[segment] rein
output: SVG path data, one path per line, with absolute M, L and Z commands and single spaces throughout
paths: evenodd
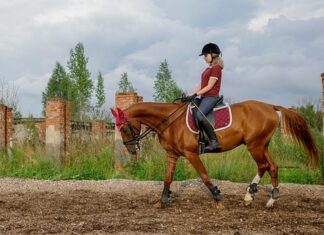
M 184 107 L 187 103 L 184 103 L 184 104 L 173 112 L 166 118 L 162 120 L 159 124 L 154 127 L 150 127 L 141 134 L 137 135 L 136 136 L 135 133 L 134 129 L 135 129 L 139 132 L 141 131 L 134 127 L 129 123 L 128 123 L 126 127 L 129 127 L 130 130 L 133 136 L 134 135 L 133 139 L 128 140 L 122 142 L 126 145 L 136 145 L 139 150 L 139 144 L 140 140 L 141 140 L 147 136 L 150 132 L 154 131 L 159 133 L 160 134 L 164 132 L 172 123 L 180 117 L 183 112 L 183 109 L 178 116 L 170 122 L 168 122 L 168 125 L 161 130 L 159 130 L 159 127 L 163 124 L 167 122 L 173 115 Z

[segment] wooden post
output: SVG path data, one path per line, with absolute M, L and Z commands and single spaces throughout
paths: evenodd
M 115 165 L 115 169 L 116 171 L 120 171 L 123 169 L 123 165 L 131 160 L 131 156 L 127 151 L 126 147 L 123 144 L 122 140 L 121 135 L 116 126 L 115 129 L 115 142 L 114 149 Z M 137 95 L 137 93 L 117 93 L 115 97 L 115 106 L 123 110 L 127 108 L 133 104 L 140 102 L 143 102 L 143 97 Z
M 60 164 L 64 163 L 65 159 L 64 158 L 68 151 L 68 147 L 69 139 L 71 132 L 71 108 L 70 103 L 64 100 L 59 98 L 54 98 L 56 99 L 51 99 L 46 101 L 46 135 L 45 139 L 46 147 L 46 153 L 47 159 L 53 160 Z

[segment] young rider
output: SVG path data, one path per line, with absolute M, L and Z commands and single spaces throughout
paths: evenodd
M 213 127 L 209 122 L 204 116 L 208 114 L 213 108 L 216 104 L 219 99 L 219 95 L 221 84 L 222 74 L 222 70 L 224 67 L 224 62 L 220 56 L 221 52 L 219 48 L 216 44 L 212 43 L 207 43 L 202 49 L 202 53 L 198 56 L 204 56 L 204 60 L 209 66 L 202 72 L 200 84 L 194 89 L 193 93 L 190 97 L 191 100 L 198 96 L 201 96 L 201 102 L 199 108 L 201 112 L 197 111 L 197 117 L 199 122 L 201 126 L 205 131 L 210 141 L 210 145 L 205 148 L 205 152 L 216 152 L 221 150 L 221 147 L 218 141 Z

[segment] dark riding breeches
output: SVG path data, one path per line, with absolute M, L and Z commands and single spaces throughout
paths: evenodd
M 199 107 L 200 111 L 197 111 L 197 118 L 200 123 L 202 121 L 204 117 L 203 115 L 205 115 L 206 116 L 215 106 L 218 102 L 219 100 L 219 96 L 214 96 L 210 97 L 203 97 L 201 100 Z

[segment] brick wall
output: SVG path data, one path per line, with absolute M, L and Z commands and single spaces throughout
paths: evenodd
M 123 166 L 125 163 L 130 161 L 131 157 L 128 153 L 124 145 L 123 144 L 122 139 L 120 133 L 117 128 L 116 126 L 115 128 L 115 143 L 114 147 L 115 165 L 115 169 L 118 171 L 122 170 Z M 125 109 L 132 105 L 136 103 L 143 102 L 143 97 L 138 95 L 137 93 L 117 93 L 115 97 L 115 106 L 121 109 Z
M 43 121 L 35 122 L 35 125 L 37 129 L 40 142 L 43 143 L 45 143 L 46 131 L 46 124 L 45 120 Z
M 0 147 L 6 147 L 4 148 L 12 147 L 12 143 L 13 127 L 13 120 L 12 109 L 2 104 L 0 104 Z
M 137 93 L 117 93 L 115 97 L 115 106 L 121 109 L 125 109 L 129 107 L 131 105 L 139 102 L 143 102 L 143 97 L 138 95 Z
M 13 140 L 14 144 L 19 144 L 23 143 L 27 140 L 29 136 L 28 135 L 30 123 L 31 122 L 34 124 L 37 130 L 39 142 L 41 143 L 45 143 L 45 137 L 46 127 L 45 118 L 18 118 L 13 120 L 14 124 Z
M 101 139 L 105 137 L 106 129 L 106 121 L 102 120 L 94 120 L 96 121 L 92 121 L 92 129 L 91 127 L 93 137 L 96 139 Z
M 324 135 L 324 73 L 321 74 L 322 82 L 322 109 L 323 123 L 323 137 Z
M 46 128 L 46 155 L 49 159 L 53 159 L 59 163 L 64 163 L 64 157 L 67 153 L 68 149 L 69 138 L 71 134 L 71 108 L 70 103 L 64 100 L 59 98 L 54 98 L 56 99 L 51 99 L 46 101 L 46 120 L 45 124 Z

